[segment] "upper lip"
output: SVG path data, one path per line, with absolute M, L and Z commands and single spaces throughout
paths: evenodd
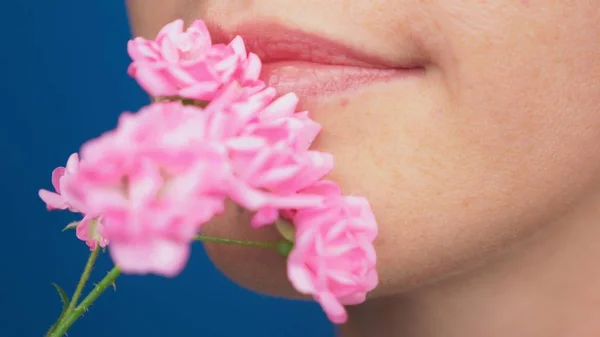
M 243 24 L 232 30 L 226 30 L 218 25 L 207 23 L 214 43 L 228 43 L 237 35 L 242 37 L 248 51 L 257 55 L 264 64 L 289 61 L 317 63 L 318 64 L 388 69 L 408 69 L 420 67 L 414 62 L 405 62 L 401 64 L 393 63 L 378 55 L 359 50 L 346 44 L 336 41 L 332 39 L 274 23 L 252 24 Z

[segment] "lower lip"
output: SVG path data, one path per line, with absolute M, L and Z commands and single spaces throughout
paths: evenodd
M 321 64 L 306 62 L 276 62 L 264 64 L 261 73 L 261 78 L 269 86 L 273 87 L 281 94 L 293 92 L 302 97 L 327 96 L 359 89 L 374 83 L 388 82 L 393 80 L 417 77 L 423 73 L 423 68 L 397 69 L 382 69 L 347 66 Z

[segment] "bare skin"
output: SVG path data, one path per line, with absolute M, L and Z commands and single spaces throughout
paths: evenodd
M 230 32 L 249 22 L 281 23 L 338 40 L 392 62 L 410 59 L 425 67 L 425 76 L 414 81 L 382 83 L 365 87 L 349 95 L 339 95 L 317 100 L 307 99 L 301 103 L 325 129 L 314 148 L 333 153 L 337 164 L 330 177 L 340 184 L 346 193 L 364 195 L 371 201 L 381 229 L 376 245 L 381 283 L 366 303 L 350 309 L 350 321 L 339 329 L 343 337 L 381 336 L 594 337 L 600 335 L 600 247 L 595 240 L 600 236 L 600 51 L 600 11 L 596 0 L 499 0 L 495 1 L 371 0 L 336 1 L 330 0 L 127 0 L 134 34 L 152 38 L 164 24 L 181 17 L 188 23 L 199 18 Z M 221 270 L 242 286 L 278 296 L 296 297 L 285 277 L 284 260 L 265 252 L 207 245 L 208 253 Z M 246 215 L 230 212 L 205 228 L 208 234 L 241 239 L 269 239 L 276 236 L 272 229 L 250 230 Z

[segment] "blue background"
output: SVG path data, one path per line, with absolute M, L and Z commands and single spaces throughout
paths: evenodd
M 60 301 L 50 283 L 56 282 L 72 293 L 88 254 L 87 247 L 71 233 L 61 233 L 62 227 L 74 217 L 66 213 L 56 212 L 49 213 L 37 196 L 38 188 L 51 188 L 50 175 L 53 168 L 64 164 L 69 154 L 77 150 L 82 142 L 113 127 L 120 112 L 126 110 L 136 110 L 147 102 L 147 97 L 125 73 L 129 61 L 125 47 L 130 35 L 123 1 L 21 0 L 3 2 L 1 6 L 2 50 L 0 54 L 2 118 L 0 122 L 1 180 L 0 208 L 4 218 L 0 254 L 2 271 L 0 300 L 1 308 L 0 336 L 42 336 L 60 312 Z M 318 307 L 310 303 L 301 303 L 269 298 L 241 289 L 215 270 L 198 244 L 187 269 L 176 279 L 124 276 L 117 281 L 117 292 L 109 290 L 69 332 L 70 337 L 235 336 L 333 336 L 333 330 Z M 97 280 L 112 267 L 106 253 L 95 268 L 93 276 Z

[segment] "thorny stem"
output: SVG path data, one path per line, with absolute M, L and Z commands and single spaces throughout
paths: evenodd
M 121 271 L 118 266 L 115 266 L 95 287 L 82 301 L 77 307 L 67 315 L 65 315 L 61 322 L 58 325 L 55 331 L 51 333 L 49 337 L 60 337 L 64 335 L 72 325 L 83 313 L 87 311 L 97 298 L 109 287 L 114 284 L 116 278 L 120 275 Z
M 51 331 L 48 337 L 62 337 L 82 314 L 88 310 L 89 308 L 102 293 L 115 282 L 116 279 L 121 273 L 120 267 L 116 266 L 101 280 L 81 302 L 78 306 L 76 301 L 78 300 L 91 272 L 94 263 L 98 255 L 99 249 L 95 249 L 90 256 L 78 285 L 67 309 L 64 314 L 60 316 L 55 330 Z M 276 250 L 283 255 L 287 255 L 292 244 L 286 241 L 276 242 L 268 242 L 246 241 L 220 238 L 201 235 L 196 235 L 193 239 L 196 241 L 253 247 Z
M 88 259 L 83 272 L 80 279 L 75 291 L 72 297 L 66 312 L 65 313 L 65 317 L 76 308 L 75 307 L 88 280 L 92 270 L 94 264 L 98 256 L 99 250 L 97 246 L 91 253 Z

